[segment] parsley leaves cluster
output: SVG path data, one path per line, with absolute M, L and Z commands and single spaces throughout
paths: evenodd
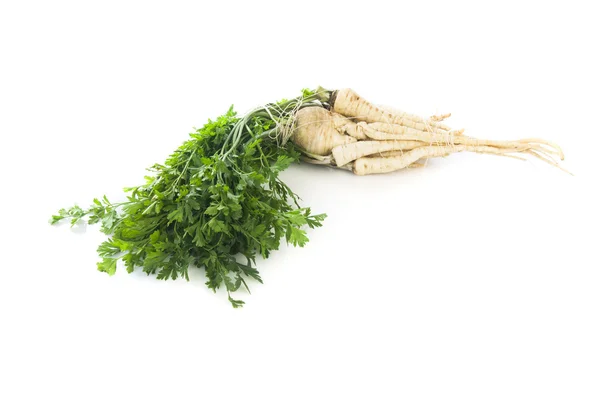
M 95 199 L 90 207 L 85 210 L 78 206 L 61 210 L 49 220 L 53 224 L 68 218 L 73 226 L 80 220 L 101 225 L 101 231 L 109 236 L 98 248 L 100 259 L 97 265 L 99 270 L 112 275 L 116 271 L 117 263 L 122 262 L 128 273 L 139 267 L 148 274 L 155 274 L 158 279 L 179 278 L 189 279 L 188 268 L 192 266 L 205 269 L 207 286 L 214 291 L 222 286 L 226 288 L 229 300 L 234 307 L 240 307 L 245 303 L 230 296 L 242 286 L 248 290 L 247 277 L 262 282 L 256 264 L 257 254 L 267 259 L 271 251 L 278 249 L 282 239 L 295 246 L 303 246 L 309 241 L 304 228 L 314 228 L 320 226 L 326 214 L 312 214 L 310 209 L 299 205 L 297 196 L 279 177 L 280 173 L 299 159 L 300 151 L 290 143 L 283 145 L 278 138 L 282 126 L 288 125 L 295 111 L 304 106 L 326 106 L 322 99 L 324 92 L 304 90 L 302 96 L 263 106 L 239 118 L 232 106 L 226 113 L 197 130 L 162 164 L 156 164 L 148 169 L 152 172 L 143 185 L 126 189 L 127 201 L 113 204 L 105 195 L 102 199 Z

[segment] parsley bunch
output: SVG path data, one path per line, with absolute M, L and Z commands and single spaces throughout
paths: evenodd
M 285 139 L 296 111 L 304 106 L 325 106 L 329 93 L 321 89 L 314 91 L 304 90 L 300 97 L 262 106 L 239 118 L 231 107 L 226 113 L 197 130 L 162 164 L 156 164 L 149 168 L 153 173 L 143 185 L 124 189 L 128 194 L 126 202 L 113 203 L 106 198 L 95 199 L 87 211 L 78 206 L 61 210 L 49 220 L 53 224 L 68 218 L 73 226 L 81 219 L 91 224 L 100 223 L 102 232 L 110 236 L 97 248 L 101 259 L 97 266 L 100 271 L 113 275 L 120 260 L 129 273 L 139 266 L 148 274 L 156 274 L 158 279 L 183 278 L 189 280 L 188 267 L 193 266 L 205 269 L 208 287 L 214 291 L 224 285 L 233 307 L 241 307 L 245 302 L 232 298 L 231 293 L 237 291 L 242 285 L 249 291 L 246 278 L 252 278 L 262 283 L 256 264 L 257 253 L 266 259 L 272 250 L 278 250 L 282 238 L 295 246 L 303 246 L 309 241 L 303 227 L 314 228 L 320 226 L 326 214 L 313 215 L 309 209 L 298 204 L 298 197 L 279 177 L 280 173 L 299 159 L 300 151 Z

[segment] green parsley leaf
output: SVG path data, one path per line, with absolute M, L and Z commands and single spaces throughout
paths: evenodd
M 148 169 L 152 174 L 145 177 L 141 185 L 125 189 L 127 200 L 121 203 L 111 203 L 105 195 L 102 199 L 94 199 L 87 211 L 78 206 L 60 210 L 49 221 L 54 224 L 66 219 L 73 225 L 86 218 L 89 224 L 100 223 L 101 231 L 109 237 L 97 248 L 102 261 L 97 263 L 98 270 L 113 275 L 119 258 L 129 273 L 137 267 L 161 279 L 189 278 L 188 267 L 193 266 L 205 269 L 207 287 L 215 291 L 224 286 L 229 301 L 233 307 L 243 307 L 244 301 L 233 299 L 231 295 L 242 286 L 249 291 L 246 277 L 263 283 L 258 271 L 254 266 L 257 254 L 267 259 L 271 251 L 278 249 L 282 239 L 295 246 L 303 246 L 309 241 L 305 229 L 321 226 L 325 214 L 313 215 L 310 209 L 299 205 L 299 198 L 279 177 L 280 173 L 299 160 L 300 153 L 291 142 L 283 146 L 277 138 L 280 126 L 289 124 L 299 108 L 305 106 L 323 106 L 330 92 L 320 89 L 313 91 L 304 89 L 300 97 L 266 105 L 241 117 L 231 108 L 225 113 L 190 134 L 190 139 L 184 142 L 161 164 L 155 164 Z M 240 255 L 248 260 L 245 265 L 238 262 Z
M 99 271 L 108 273 L 110 275 L 114 275 L 116 271 L 116 267 L 117 259 L 115 258 L 104 258 L 102 261 L 97 263 L 97 267 Z

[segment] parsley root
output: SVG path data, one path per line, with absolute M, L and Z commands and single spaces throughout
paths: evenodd
M 307 107 L 298 111 L 296 115 L 296 120 L 297 128 L 295 133 L 292 137 L 293 142 L 308 152 L 317 155 L 325 155 L 330 154 L 333 148 L 349 143 L 355 142 L 356 138 L 343 134 L 346 128 L 347 124 L 341 124 L 341 119 L 332 117 L 331 112 L 321 107 Z
M 434 130 L 432 131 L 449 130 L 449 128 L 436 120 L 437 118 L 424 119 L 418 116 L 399 111 L 383 109 L 372 104 L 361 97 L 351 89 L 340 89 L 332 95 L 333 111 L 357 121 L 390 123 L 425 131 Z
M 243 287 L 249 291 L 247 278 L 262 282 L 256 267 L 256 256 L 267 258 L 272 251 L 278 249 L 282 239 L 295 246 L 303 246 L 309 241 L 305 229 L 320 227 L 326 214 L 313 214 L 310 208 L 300 206 L 298 196 L 280 179 L 280 173 L 299 159 L 312 163 L 350 170 L 359 175 L 390 172 L 396 170 L 423 166 L 422 160 L 464 151 L 514 157 L 525 153 L 560 168 L 559 161 L 564 158 L 561 148 L 548 141 L 536 138 L 513 141 L 483 140 L 463 135 L 463 130 L 453 130 L 441 122 L 451 116 L 447 114 L 425 118 L 371 104 L 350 89 L 331 91 L 320 88 L 316 90 L 304 90 L 299 97 L 260 106 L 239 117 L 231 108 L 223 115 L 191 133 L 189 138 L 161 164 L 155 164 L 149 169 L 152 173 L 141 186 L 126 189 L 128 199 L 117 204 L 105 197 L 95 200 L 87 210 L 77 206 L 61 210 L 49 220 L 53 224 L 68 218 L 73 226 L 81 220 L 101 225 L 101 231 L 109 237 L 99 247 L 98 270 L 113 275 L 121 262 L 129 273 L 137 268 L 160 279 L 189 278 L 188 270 L 191 265 L 205 270 L 207 286 L 214 291 L 223 286 L 233 307 L 243 306 L 244 302 L 232 297 L 232 293 Z
M 425 145 L 424 143 L 416 141 L 359 141 L 353 143 L 341 145 L 333 148 L 331 152 L 336 165 L 341 166 L 362 157 L 391 151 L 406 150 L 410 150 Z

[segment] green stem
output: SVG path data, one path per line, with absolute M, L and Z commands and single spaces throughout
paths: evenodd
M 195 154 L 197 150 L 195 148 L 190 155 L 185 165 L 183 170 L 179 175 L 177 178 L 173 183 L 170 189 L 172 191 L 173 191 L 187 170 L 190 162 Z

